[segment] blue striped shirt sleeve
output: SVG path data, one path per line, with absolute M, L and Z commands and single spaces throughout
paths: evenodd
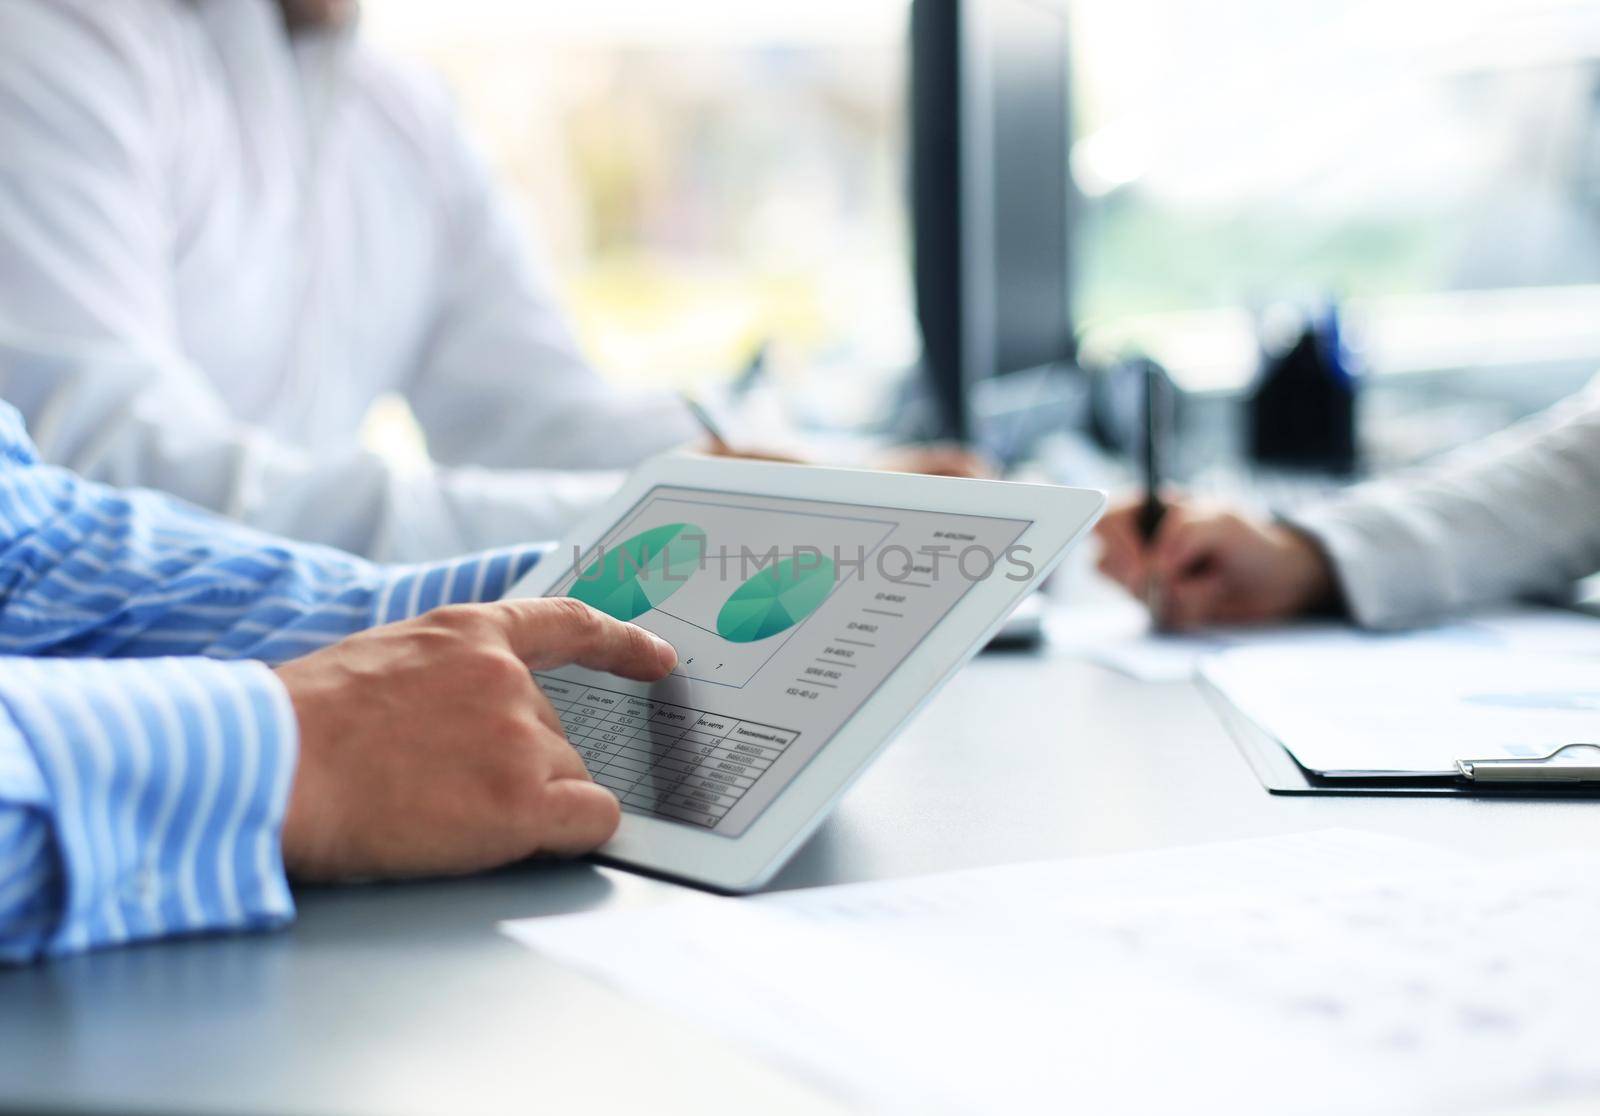
M 450 562 L 391 568 L 381 587 L 374 593 L 372 623 L 389 623 L 417 616 L 444 605 L 498 600 L 527 573 L 548 550 L 546 546 L 532 545 L 483 552 Z
M 39 463 L 14 410 L 0 403 L 0 963 L 152 937 L 278 925 L 294 914 L 277 843 L 296 757 L 297 735 L 288 696 L 268 665 L 296 658 L 369 626 L 418 615 L 440 605 L 497 599 L 541 557 L 542 547 L 519 547 L 424 566 L 380 567 L 326 548 L 289 543 L 213 517 L 156 493 L 108 489 Z
M 294 914 L 277 841 L 296 756 L 296 728 L 287 695 L 268 669 L 259 664 L 167 659 L 90 661 L 0 658 L 0 901 L 0 960 L 15 962 L 141 939 L 232 928 L 279 926 Z

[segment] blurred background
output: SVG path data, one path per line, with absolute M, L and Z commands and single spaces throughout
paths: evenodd
M 1391 400 L 1372 394 L 1363 432 L 1383 460 L 1407 460 L 1469 437 L 1568 392 L 1600 363 L 1600 5 L 1556 0 L 1231 0 L 1062 0 L 1069 44 L 1074 356 L 1109 360 L 1136 347 L 1163 362 L 1182 389 L 1198 398 L 1241 392 L 1257 372 L 1283 309 L 1339 303 L 1346 342 L 1374 384 L 1406 384 Z M 504 0 L 368 0 L 363 18 L 374 41 L 439 70 L 549 256 L 588 351 L 605 374 L 625 383 L 689 386 L 725 381 L 764 349 L 773 382 L 811 421 L 870 423 L 896 407 L 895 388 L 919 358 L 909 204 L 907 0 L 809 0 L 805 5 L 723 0 L 589 0 L 577 5 Z
M 769 342 L 774 366 L 791 375 L 828 365 L 889 371 L 915 359 L 904 166 L 907 5 L 896 0 L 817 0 L 802 5 L 699 0 L 671 5 L 619 0 L 574 5 L 486 0 L 371 0 L 364 11 L 373 41 L 429 63 L 446 76 L 477 136 L 507 182 L 554 265 L 587 350 L 605 373 L 623 382 L 685 386 L 725 378 Z M 841 382 L 854 396 L 840 410 L 870 407 L 871 386 Z

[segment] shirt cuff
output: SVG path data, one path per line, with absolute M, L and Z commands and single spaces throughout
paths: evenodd
M 434 608 L 452 604 L 476 603 L 501 599 L 552 547 L 549 543 L 492 550 L 450 561 L 392 568 L 386 584 L 375 597 L 373 623 L 382 624 L 416 617 Z
M 32 952 L 56 955 L 131 941 L 218 930 L 270 928 L 292 920 L 294 907 L 283 868 L 280 833 L 297 754 L 297 726 L 288 694 L 272 672 L 257 662 L 228 663 L 202 659 L 72 660 L 11 658 L 0 660 L 0 728 L 23 742 L 37 769 L 37 801 L 30 801 L 21 761 L 11 768 L 10 792 L 0 786 L 0 819 L 35 817 L 52 855 L 35 857 L 29 911 L 38 928 Z M 15 960 L 24 942 L 0 925 L 0 947 Z
M 1391 629 L 1413 624 L 1445 610 L 1449 577 L 1439 567 L 1437 551 L 1420 532 L 1409 528 L 1402 515 L 1385 505 L 1383 494 L 1373 487 L 1361 499 L 1348 499 L 1282 517 L 1284 522 L 1313 539 L 1328 558 L 1345 605 L 1352 619 L 1364 628 Z

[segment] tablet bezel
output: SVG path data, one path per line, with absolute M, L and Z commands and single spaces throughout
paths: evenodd
M 737 838 L 699 830 L 688 825 L 625 811 L 617 834 L 595 856 L 608 862 L 727 893 L 746 893 L 763 887 L 822 821 L 841 796 L 934 693 L 995 633 L 1016 605 L 1042 581 L 1099 516 L 1105 505 L 1104 494 L 1093 490 L 999 481 L 958 479 L 670 454 L 643 463 L 611 498 L 567 535 L 560 546 L 512 588 L 507 597 L 542 597 L 571 570 L 573 553 L 587 554 L 649 491 L 661 487 L 689 488 L 733 496 L 764 496 L 1031 521 L 1015 544 L 1028 547 L 1034 574 L 1017 582 L 998 572 L 974 585 Z

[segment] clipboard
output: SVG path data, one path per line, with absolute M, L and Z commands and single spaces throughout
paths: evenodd
M 1284 795 L 1384 796 L 1417 797 L 1462 796 L 1521 798 L 1600 798 L 1600 744 L 1572 743 L 1544 757 L 1530 759 L 1458 760 L 1456 774 L 1330 778 L 1307 769 L 1281 743 L 1235 707 L 1217 687 L 1202 675 L 1198 681 L 1202 693 L 1217 714 L 1252 772 L 1268 793 Z M 1594 749 L 1591 763 L 1570 764 L 1572 748 Z

